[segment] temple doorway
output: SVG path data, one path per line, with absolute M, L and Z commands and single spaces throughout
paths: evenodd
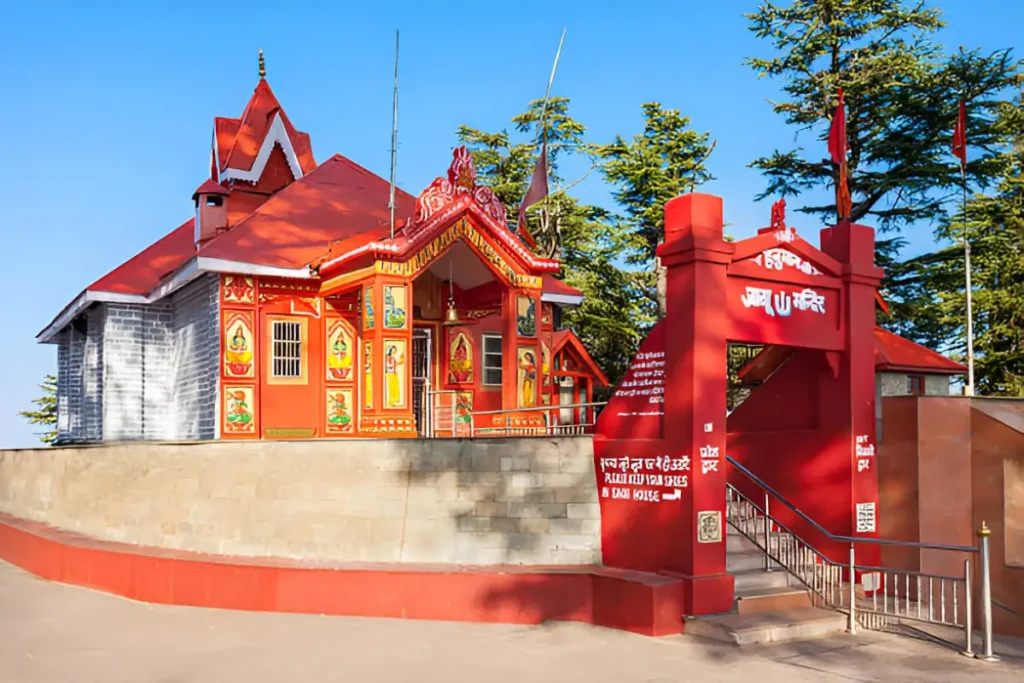
M 412 391 L 413 409 L 417 431 L 420 436 L 425 436 L 427 428 L 425 410 L 425 406 L 429 404 L 427 398 L 432 384 L 432 380 L 433 332 L 432 327 L 414 327 L 412 343 Z

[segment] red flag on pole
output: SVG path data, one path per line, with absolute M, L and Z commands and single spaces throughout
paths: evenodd
M 852 202 L 849 191 L 847 173 L 847 140 L 844 95 L 843 88 L 838 89 L 838 103 L 832 121 L 829 133 L 828 146 L 832 162 L 839 166 L 839 179 L 836 189 L 836 200 L 837 216 L 840 221 L 848 220 L 852 209 Z
M 537 244 L 527 228 L 525 217 L 525 210 L 548 195 L 548 181 L 546 139 L 541 144 L 540 154 L 534 170 L 530 185 L 519 208 L 517 229 L 519 233 L 531 248 L 537 249 Z
M 845 117 L 844 94 L 843 89 L 839 87 L 838 94 L 838 103 L 832 121 L 829 134 L 828 147 L 833 163 L 839 165 L 846 164 L 847 150 L 846 117 Z
M 954 132 L 952 144 L 952 152 L 954 156 L 958 157 L 960 161 L 961 171 L 965 173 L 967 161 L 966 138 L 966 125 L 965 104 L 963 100 L 960 100 L 958 118 Z

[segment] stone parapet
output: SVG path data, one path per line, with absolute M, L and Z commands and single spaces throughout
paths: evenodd
M 294 558 L 326 562 L 451 563 L 473 565 L 600 565 L 600 522 L 590 437 L 555 438 L 399 440 L 347 440 L 171 443 L 144 442 L 0 452 L 0 512 L 109 541 L 222 555 Z

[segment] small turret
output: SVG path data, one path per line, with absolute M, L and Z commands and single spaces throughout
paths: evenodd
M 228 220 L 226 202 L 230 192 L 223 186 L 212 179 L 208 179 L 193 193 L 193 200 L 195 204 L 195 241 L 197 250 L 210 240 L 226 231 L 228 227 Z

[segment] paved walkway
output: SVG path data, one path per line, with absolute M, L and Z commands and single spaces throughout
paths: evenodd
M 383 683 L 414 681 L 421 683 L 584 682 L 646 683 L 740 681 L 744 683 L 860 681 L 1024 681 L 1024 659 L 988 664 L 966 659 L 942 648 L 906 638 L 876 634 L 837 637 L 798 644 L 739 649 L 684 636 L 656 640 L 578 624 L 531 627 L 237 612 L 149 605 L 41 580 L 0 562 L 0 682 L 66 682 L 232 683 L 331 681 Z

